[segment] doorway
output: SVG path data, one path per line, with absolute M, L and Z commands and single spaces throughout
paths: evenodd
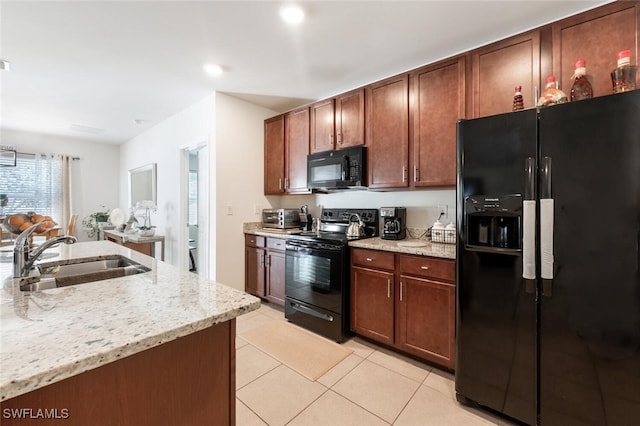
M 199 145 L 193 148 L 184 149 L 186 164 L 186 180 L 187 186 L 185 203 L 187 222 L 186 239 L 188 259 L 188 270 L 201 276 L 208 276 L 208 217 L 207 213 L 208 205 L 208 198 L 207 149 L 206 145 Z

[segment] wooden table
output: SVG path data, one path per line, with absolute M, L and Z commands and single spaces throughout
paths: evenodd
M 137 234 L 130 234 L 113 230 L 103 230 L 104 239 L 127 247 L 152 257 L 155 257 L 155 243 L 158 242 L 161 244 L 161 260 L 164 261 L 165 253 L 165 240 L 164 236 L 156 235 L 149 237 L 144 237 Z

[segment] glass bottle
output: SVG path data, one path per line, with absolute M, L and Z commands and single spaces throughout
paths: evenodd
M 630 58 L 631 54 L 630 50 L 625 50 L 617 53 L 617 67 L 611 72 L 611 76 L 613 88 L 613 93 L 619 93 L 627 91 L 635 90 L 636 86 L 636 78 L 637 66 L 630 63 Z
M 555 77 L 552 75 L 547 78 L 547 83 L 545 89 L 542 94 L 538 101 L 537 106 L 542 107 L 568 102 L 568 99 L 565 93 L 557 87 L 557 83 Z
M 575 69 L 574 74 L 572 77 L 573 82 L 570 93 L 570 101 L 574 101 L 579 100 L 588 99 L 593 97 L 593 90 L 591 85 L 586 75 L 586 68 L 584 59 L 579 59 L 575 64 Z
M 517 111 L 522 110 L 524 109 L 523 96 L 521 92 L 521 86 L 515 86 L 515 92 L 513 100 L 513 111 Z

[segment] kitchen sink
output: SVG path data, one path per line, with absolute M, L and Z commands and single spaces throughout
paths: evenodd
M 54 262 L 42 263 L 37 267 L 41 274 L 22 279 L 20 289 L 24 291 L 35 291 L 63 287 L 121 277 L 147 272 L 151 269 L 120 255 L 110 255 L 99 258 L 73 259 L 61 262 Z

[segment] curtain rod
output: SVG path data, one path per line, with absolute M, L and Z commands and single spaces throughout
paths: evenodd
M 59 154 L 38 154 L 32 153 L 16 152 L 17 154 L 22 155 L 31 156 L 35 157 L 37 155 L 42 155 L 46 156 L 48 155 L 52 157 L 56 155 L 61 155 Z M 74 160 L 80 160 L 81 158 L 77 156 L 72 156 L 71 159 Z

